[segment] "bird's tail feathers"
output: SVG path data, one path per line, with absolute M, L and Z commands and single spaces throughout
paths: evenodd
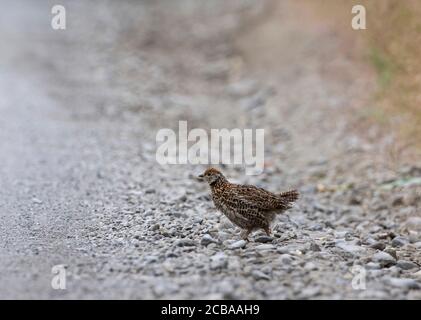
M 292 190 L 284 192 L 283 192 L 278 195 L 285 201 L 291 204 L 295 202 L 299 197 L 299 192 L 296 190 Z

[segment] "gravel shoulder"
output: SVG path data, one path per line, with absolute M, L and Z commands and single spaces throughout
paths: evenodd
M 50 2 L 8 2 L 0 16 L 0 37 L 9 44 L 0 54 L 0 111 L 0 174 L 0 298 L 81 299 L 231 299 L 421 299 L 421 203 L 420 168 L 412 163 L 401 163 L 394 171 L 377 160 L 382 157 L 382 145 L 368 141 L 352 125 L 354 108 L 363 107 L 372 84 L 369 72 L 341 52 L 341 42 L 327 26 L 316 25 L 290 0 L 274 6 L 268 1 L 208 1 L 181 0 L 149 2 L 113 1 L 63 1 L 68 13 L 68 29 L 62 32 L 52 31 L 45 17 L 51 10 Z M 256 232 L 249 244 L 239 240 L 239 231 L 214 209 L 207 187 L 194 178 L 205 167 L 190 165 L 160 166 L 155 159 L 157 129 L 178 127 L 178 120 L 188 120 L 190 128 L 265 128 L 265 172 L 258 176 L 245 176 L 243 170 L 227 167 L 222 170 L 233 181 L 256 184 L 273 191 L 297 187 L 303 195 L 297 206 L 276 219 L 273 239 Z M 51 268 L 59 263 L 67 266 L 67 290 L 53 290 Z M 363 268 L 367 285 L 364 290 L 352 289 L 355 266 Z M 15 21 L 27 21 L 24 27 Z

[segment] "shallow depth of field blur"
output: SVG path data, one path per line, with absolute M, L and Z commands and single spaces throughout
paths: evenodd
M 0 299 L 42 299 L 421 299 L 421 111 L 421 0 L 214 0 L 60 0 L 66 11 L 66 30 L 54 30 L 51 26 L 53 0 L 2 0 L 0 15 L 0 249 Z M 177 136 L 180 121 L 187 122 L 188 131 L 198 128 L 211 135 L 211 129 L 264 130 L 264 171 L 254 175 L 245 174 L 245 163 L 214 164 L 231 182 L 258 186 L 275 193 L 297 188 L 301 196 L 291 209 L 275 217 L 270 238 L 260 229 L 249 235 L 250 242 L 240 239 L 240 230 L 215 208 L 208 185 L 197 178 L 211 163 L 161 164 L 157 159 L 158 133 L 171 128 Z M 355 4 L 365 5 L 367 30 L 352 30 L 352 9 Z M 54 288 L 54 270 L 65 270 L 66 289 Z M 355 288 L 355 270 L 361 270 L 366 285 Z M 208 152 L 220 154 L 220 144 Z M 185 144 L 179 143 L 175 147 L 184 150 Z
M 327 0 L 325 1 L 307 1 L 306 5 L 310 6 L 321 19 L 330 24 L 349 42 L 349 51 L 361 61 L 373 69 L 377 78 L 377 89 L 373 92 L 371 101 L 365 110 L 360 110 L 362 119 L 382 125 L 385 131 L 393 133 L 399 150 L 404 154 L 408 149 L 416 147 L 418 156 L 421 145 L 421 6 L 421 2 L 416 0 L 408 0 L 402 1 L 390 0 L 376 1 L 364 0 L 357 2 L 366 7 L 367 29 L 363 31 L 355 31 L 350 28 L 348 19 L 351 7 L 356 4 L 353 0 Z

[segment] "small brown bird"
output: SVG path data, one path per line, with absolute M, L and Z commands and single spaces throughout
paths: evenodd
M 242 185 L 230 183 L 221 172 L 214 168 L 210 168 L 198 177 L 207 181 L 211 189 L 211 195 L 216 208 L 224 214 L 229 220 L 242 229 L 241 238 L 248 241 L 248 235 L 254 230 L 261 228 L 265 231 L 267 235 L 271 235 L 270 224 L 274 219 L 276 214 L 281 213 L 291 208 L 293 203 L 298 199 L 299 195 L 297 190 L 286 191 L 279 194 L 275 194 L 261 188 L 256 187 L 252 185 Z

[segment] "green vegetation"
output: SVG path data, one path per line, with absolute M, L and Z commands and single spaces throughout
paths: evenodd
M 378 90 L 373 97 L 374 103 L 371 111 L 365 115 L 372 115 L 371 120 L 386 126 L 405 144 L 421 148 L 421 0 L 407 0 L 403 1 L 393 0 L 362 0 L 357 2 L 366 8 L 367 30 L 354 31 L 349 24 L 352 18 L 351 7 L 356 4 L 354 0 L 320 0 L 316 1 L 307 1 L 306 5 L 314 7 L 314 12 L 325 20 L 329 20 L 338 33 L 359 44 L 357 56 L 373 68 L 377 72 Z
M 373 48 L 370 53 L 370 58 L 371 62 L 374 66 L 378 74 L 379 83 L 383 89 L 387 87 L 390 83 L 392 78 L 393 66 L 391 62 L 379 49 Z

